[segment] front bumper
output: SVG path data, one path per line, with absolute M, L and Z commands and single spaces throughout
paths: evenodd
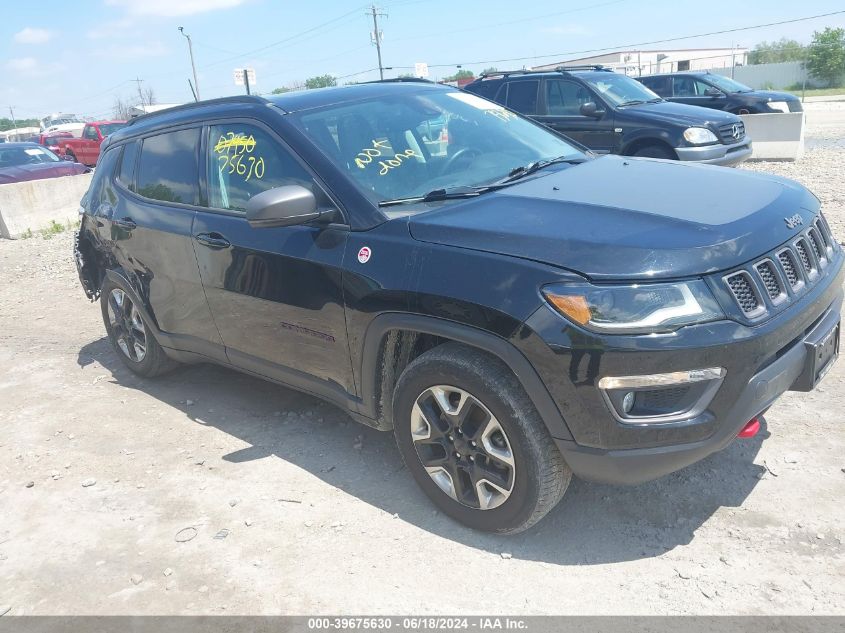
M 637 483 L 659 477 L 692 463 L 726 446 L 747 421 L 768 408 L 783 392 L 804 386 L 805 344 L 840 317 L 845 269 L 840 250 L 821 279 L 796 302 L 762 324 L 750 325 L 729 320 L 690 326 L 667 335 L 621 336 L 591 334 L 567 324 L 551 307 L 542 307 L 526 321 L 524 330 L 517 333 L 518 345 L 537 370 L 565 420 L 572 437 L 555 439 L 572 471 L 584 478 L 614 483 Z M 613 415 L 599 385 L 600 377 L 658 374 L 710 367 L 726 369 L 726 376 L 707 408 L 691 417 L 664 424 L 635 425 L 623 423 Z
M 729 145 L 717 144 L 694 147 L 686 147 L 674 148 L 680 161 L 689 161 L 714 165 L 731 166 L 743 162 L 751 157 L 753 149 L 750 137 L 746 136 L 742 141 Z
M 571 441 L 556 440 L 558 447 L 574 473 L 583 479 L 618 484 L 635 484 L 658 478 L 692 464 L 727 446 L 748 421 L 767 409 L 779 397 L 793 386 L 804 371 L 807 352 L 806 342 L 817 340 L 836 326 L 839 321 L 842 296 L 841 290 L 838 299 L 808 333 L 785 351 L 782 356 L 752 376 L 729 411 L 725 414 L 717 431 L 710 437 L 701 441 L 660 447 L 603 451 L 582 447 Z

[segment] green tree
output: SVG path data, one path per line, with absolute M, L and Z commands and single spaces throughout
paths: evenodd
M 495 67 L 489 67 L 485 69 L 484 69 L 481 74 L 483 75 L 487 75 L 494 74 L 498 72 L 498 69 Z
M 282 86 L 284 87 L 279 87 L 272 90 L 272 94 L 283 94 L 292 90 L 288 87 L 286 87 Z
M 2 131 L 26 127 L 39 127 L 39 123 L 37 119 L 15 119 L 15 121 L 9 118 L 0 118 L 0 131 Z
M 327 74 L 325 75 L 317 76 L 307 79 L 304 86 L 308 89 L 312 89 L 335 86 L 337 85 L 337 79 L 331 75 Z
M 443 81 L 448 82 L 452 82 L 465 79 L 474 79 L 474 75 L 472 71 L 463 69 L 457 71 L 454 75 L 444 78 Z
M 756 44 L 749 54 L 749 64 L 758 64 L 775 63 L 793 61 L 804 61 L 806 53 L 805 47 L 797 41 L 792 39 L 782 38 L 780 40 L 770 42 L 764 41 Z
M 832 87 L 838 87 L 845 74 L 845 29 L 828 27 L 822 32 L 814 32 L 813 42 L 808 46 L 807 66 L 811 75 L 824 81 Z

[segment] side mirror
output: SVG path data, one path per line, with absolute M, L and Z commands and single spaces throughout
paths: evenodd
M 604 110 L 599 110 L 595 102 L 590 101 L 585 103 L 580 106 L 580 114 L 584 116 L 595 118 L 601 118 L 605 114 Z
M 246 209 L 246 217 L 250 225 L 254 228 L 282 227 L 307 223 L 320 217 L 321 213 L 318 209 L 316 198 L 310 190 L 300 185 L 287 185 L 268 190 L 256 195 L 248 201 Z

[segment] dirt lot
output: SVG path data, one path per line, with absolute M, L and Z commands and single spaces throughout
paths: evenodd
M 160 381 L 140 380 L 123 368 L 105 339 L 98 306 L 86 302 L 73 267 L 70 235 L 0 243 L 0 417 L 0 613 L 21 614 L 263 614 L 366 613 L 844 614 L 845 462 L 845 362 L 841 361 L 815 393 L 785 395 L 768 414 L 763 432 L 675 475 L 633 489 L 574 482 L 563 502 L 535 530 L 504 539 L 469 531 L 436 513 L 403 468 L 391 436 L 354 424 L 341 411 L 307 396 L 209 365 L 186 368 Z M 845 112 L 814 103 L 809 113 L 808 152 L 801 162 L 755 164 L 749 168 L 797 177 L 820 196 L 839 240 L 845 238 L 845 187 L 843 180 Z

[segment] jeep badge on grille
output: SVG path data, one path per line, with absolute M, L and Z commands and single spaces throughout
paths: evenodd
M 800 214 L 797 213 L 792 216 L 784 219 L 789 229 L 793 229 L 799 226 L 803 225 L 803 220 Z

